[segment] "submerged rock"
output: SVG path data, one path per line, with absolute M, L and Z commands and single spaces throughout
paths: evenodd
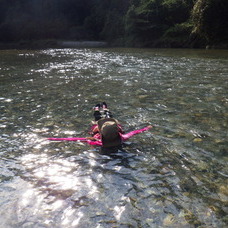
M 228 196 L 228 186 L 222 185 L 219 187 L 219 192 L 227 196 Z
M 168 214 L 163 221 L 163 225 L 165 226 L 169 226 L 173 224 L 174 222 L 174 216 L 172 214 Z
M 195 138 L 194 137 L 193 142 L 202 142 L 204 140 L 201 138 Z

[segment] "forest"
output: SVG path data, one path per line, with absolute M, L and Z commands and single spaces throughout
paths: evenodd
M 211 47 L 228 48 L 228 0 L 15 0 L 0 0 L 0 44 L 27 42 L 43 40 L 65 40 L 82 41 L 86 40 L 97 41 L 106 41 L 110 46 L 141 47 L 191 48 L 200 48 Z

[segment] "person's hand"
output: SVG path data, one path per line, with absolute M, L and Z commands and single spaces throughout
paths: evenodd
M 154 127 L 152 125 L 148 125 L 148 126 L 146 127 L 150 129 Z

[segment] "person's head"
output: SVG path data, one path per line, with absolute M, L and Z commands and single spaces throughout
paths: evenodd
M 118 124 L 116 120 L 112 118 L 103 118 L 105 119 L 100 119 L 98 122 L 98 126 L 101 136 L 103 147 L 113 147 L 121 145 L 121 137 L 120 137 Z

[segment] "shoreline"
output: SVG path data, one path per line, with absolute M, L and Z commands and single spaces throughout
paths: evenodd
M 94 48 L 109 47 L 108 43 L 103 41 L 79 41 L 61 40 L 36 40 L 32 41 L 24 41 L 5 43 L 0 43 L 0 50 L 13 49 L 40 49 L 59 48 Z
M 85 41 L 64 40 L 53 40 L 49 39 L 51 40 L 38 40 L 26 41 L 10 42 L 0 43 L 0 50 L 15 49 L 39 49 L 60 48 L 100 48 L 123 47 L 132 48 L 129 46 L 119 46 L 113 45 L 105 41 L 89 41 L 83 40 Z M 195 48 L 191 47 L 183 47 L 181 48 L 192 49 L 204 49 L 208 50 L 209 49 L 213 49 L 228 50 L 228 44 L 224 44 L 220 43 L 222 44 L 212 45 L 207 45 L 203 47 L 199 47 Z M 168 48 L 160 46 L 158 47 L 154 46 L 156 47 L 146 47 L 149 48 Z M 179 49 L 176 47 L 170 47 L 170 49 Z

